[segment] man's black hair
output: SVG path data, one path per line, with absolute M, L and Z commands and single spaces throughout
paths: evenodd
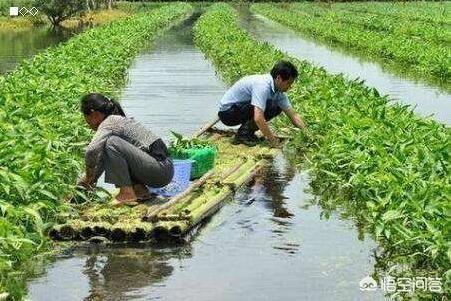
M 282 61 L 277 62 L 272 69 L 270 73 L 274 80 L 278 75 L 280 75 L 283 80 L 294 79 L 298 78 L 298 72 L 296 68 L 291 62 L 282 60 Z

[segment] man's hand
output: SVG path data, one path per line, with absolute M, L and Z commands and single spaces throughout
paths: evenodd
M 301 129 L 305 129 L 307 128 L 306 124 L 297 112 L 291 107 L 285 110 L 284 109 L 285 114 L 289 117 L 293 125 Z
M 301 129 L 306 130 L 307 128 L 307 127 L 305 123 L 299 115 L 297 115 L 293 121 L 293 124 L 297 127 Z
M 281 146 L 281 141 L 276 137 L 272 137 L 272 139 L 268 140 L 270 144 L 271 147 L 274 148 L 280 148 Z
M 259 129 L 263 135 L 268 141 L 271 145 L 275 138 L 268 125 L 267 122 L 264 117 L 264 111 L 259 108 L 255 106 L 254 109 L 254 120 Z

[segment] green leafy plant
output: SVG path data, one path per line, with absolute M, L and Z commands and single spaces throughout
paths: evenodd
M 199 138 L 191 138 L 184 137 L 180 134 L 173 131 L 171 131 L 172 135 L 174 136 L 175 140 L 172 140 L 170 144 L 170 148 L 171 152 L 175 153 L 179 153 L 184 151 L 188 149 L 192 149 L 208 147 L 214 147 L 214 145 L 209 141 L 205 139 Z

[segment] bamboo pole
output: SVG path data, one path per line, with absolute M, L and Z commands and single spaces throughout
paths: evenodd
M 240 168 L 243 164 L 243 162 L 240 162 L 230 168 L 224 172 L 219 176 L 219 180 L 215 183 L 215 185 L 220 186 L 222 186 L 221 180 L 222 181 L 225 179 Z M 190 203 L 186 205 L 179 203 L 178 202 L 177 206 L 171 206 L 167 211 L 169 212 L 163 212 L 162 214 L 158 215 L 158 219 L 164 219 L 166 214 L 169 214 L 173 212 L 176 212 L 183 208 L 184 206 L 189 207 L 191 206 L 192 202 L 190 202 Z M 191 211 L 188 209 L 186 209 L 181 212 L 182 216 L 184 213 L 188 213 Z
M 196 207 L 199 205 L 193 205 L 195 202 L 195 198 L 194 201 L 189 199 L 185 202 L 180 202 L 173 206 L 167 209 L 167 212 L 163 212 L 160 214 L 156 215 L 156 219 L 161 220 L 170 220 L 185 219 L 189 219 L 185 214 L 189 214 L 190 210 L 189 208 L 193 206 Z M 243 161 L 230 168 L 222 173 L 219 178 L 214 184 L 222 187 L 222 181 L 233 173 L 243 165 Z M 180 218 L 175 218 L 176 214 Z M 169 218 L 165 217 L 169 214 Z M 177 212 L 181 210 L 181 212 Z
M 178 203 L 177 206 L 173 206 L 168 209 L 167 212 L 163 212 L 163 213 L 156 216 L 158 220 L 169 220 L 186 219 L 190 219 L 186 215 L 190 213 L 194 208 L 196 208 L 207 201 L 204 197 L 196 198 L 192 200 L 188 203 L 188 201 L 186 202 L 187 204 Z M 233 166 L 229 169 L 222 173 L 219 180 L 214 184 L 222 188 L 223 184 L 222 182 L 231 175 L 236 172 L 242 172 L 244 166 L 245 169 L 250 162 L 241 162 Z M 170 215 L 172 212 L 172 219 L 166 219 L 166 215 Z M 180 210 L 183 211 L 178 214 L 176 213 Z M 179 218 L 174 217 L 178 216 Z
M 59 233 L 59 231 L 56 227 L 56 226 L 51 229 L 50 229 L 49 233 L 49 237 L 53 240 L 58 241 L 62 240 L 62 238 Z
M 107 223 L 103 222 L 99 222 L 101 223 L 97 223 L 92 226 L 93 230 L 95 236 L 101 236 L 108 237 L 111 231 L 111 225 Z
M 57 225 L 52 228 L 49 232 L 49 236 L 53 238 L 51 239 L 58 240 L 74 240 L 79 238 L 79 235 L 81 231 L 86 224 L 86 222 L 78 220 L 74 220 L 63 224 Z
M 213 199 L 225 191 L 230 189 L 233 191 L 237 187 L 242 186 L 240 182 L 236 183 L 236 179 L 244 178 L 245 179 L 253 174 L 254 169 L 258 168 L 264 161 L 254 162 L 253 160 L 249 160 L 244 164 L 239 164 L 238 169 L 236 166 L 232 167 L 229 171 L 225 172 L 222 177 L 222 181 L 221 181 L 215 185 L 222 186 L 221 190 L 212 196 Z M 207 196 L 203 195 L 193 200 L 184 208 L 182 212 L 184 215 L 174 215 L 172 220 L 181 219 L 185 219 L 192 220 L 192 216 L 187 215 L 194 211 L 198 208 L 212 201 L 208 199 L 208 194 Z M 165 220 L 165 217 L 159 214 L 158 219 Z M 230 184 L 226 186 L 222 184 Z M 227 178 L 232 177 L 232 180 Z
M 93 237 L 96 236 L 93 229 L 94 228 L 89 225 L 85 225 L 80 231 L 80 235 L 79 233 L 81 239 L 84 240 L 88 240 Z
M 170 230 L 179 227 L 179 225 L 182 225 L 188 223 L 187 221 L 161 221 L 156 224 L 153 228 L 151 232 L 151 238 L 157 241 L 170 239 L 173 235 L 170 235 Z
M 189 219 L 189 217 L 184 213 L 182 212 L 178 214 L 171 214 L 159 215 L 158 218 L 159 221 L 176 221 L 180 220 Z
M 222 181 L 226 179 L 228 177 L 233 173 L 239 169 L 243 164 L 243 162 L 239 162 L 231 168 L 226 171 L 222 174 L 221 173 L 220 181 Z
M 193 134 L 192 138 L 196 138 L 203 134 L 205 132 L 210 128 L 213 126 L 219 121 L 219 117 L 215 117 L 213 120 L 205 125 L 199 130 Z
M 253 159 L 248 159 L 245 163 L 240 166 L 236 171 L 230 174 L 222 180 L 221 184 L 228 184 L 233 182 L 233 180 L 248 172 L 251 172 L 254 167 L 256 163 Z
M 125 241 L 127 237 L 127 233 L 124 228 L 116 227 L 114 228 L 113 228 L 111 232 L 110 237 L 113 242 L 121 242 Z
M 111 232 L 110 237 L 112 241 L 117 242 L 121 242 L 126 241 L 129 239 L 129 235 L 133 232 L 134 228 L 134 225 L 132 224 L 127 223 L 123 222 L 118 222 L 120 223 L 116 223 L 111 226 Z
M 241 176 L 235 179 L 232 183 L 237 187 L 242 186 L 246 184 L 252 180 L 262 169 L 265 165 L 266 165 L 267 161 L 263 159 L 256 163 L 254 168 L 253 169 L 249 174 L 244 174 Z
M 159 240 L 164 240 L 171 236 L 169 234 L 169 229 L 163 224 L 159 223 L 152 229 L 151 235 L 152 239 Z
M 224 191 L 220 193 L 213 199 L 198 208 L 191 213 L 191 218 L 189 223 L 180 223 L 176 224 L 169 230 L 169 234 L 173 237 L 178 237 L 183 235 L 190 229 L 195 226 L 204 219 L 220 209 L 225 199 L 233 195 L 233 190 L 228 187 Z
M 188 187 L 185 191 L 171 199 L 168 202 L 150 210 L 143 216 L 142 221 L 149 222 L 155 222 L 156 220 L 156 216 L 165 210 L 166 210 L 173 206 L 179 202 L 191 193 L 191 192 L 205 184 L 209 177 L 210 178 L 214 173 L 214 171 L 210 171 L 202 176 L 199 180 L 196 181 Z
M 138 242 L 146 240 L 147 234 L 144 228 L 140 227 L 136 227 L 130 234 L 129 236 L 129 240 L 133 242 Z
M 67 224 L 64 224 L 60 226 L 59 231 L 59 236 L 60 236 L 62 240 L 73 240 L 76 236 L 77 235 L 76 231 L 71 225 Z
M 123 242 L 127 241 L 136 242 L 148 240 L 150 239 L 150 234 L 153 228 L 150 224 L 146 223 L 139 222 L 135 222 L 129 223 L 122 222 L 120 223 L 116 223 L 111 226 L 111 231 L 109 237 L 113 242 Z
M 183 220 L 181 221 L 174 221 L 166 222 L 168 221 L 159 222 L 155 228 L 154 229 L 153 238 L 158 241 L 161 240 L 165 240 L 170 239 L 175 237 L 179 237 L 183 234 L 180 230 L 189 227 L 190 223 L 189 221 Z
M 186 190 L 181 194 L 180 195 L 175 197 L 174 200 L 170 200 L 172 204 L 165 204 L 165 205 L 160 212 L 164 214 L 163 210 L 168 210 L 176 207 L 174 207 L 174 206 L 179 204 L 181 200 L 182 200 L 195 190 L 201 187 L 214 175 L 215 171 L 211 170 L 205 174 L 198 180 L 195 182 Z

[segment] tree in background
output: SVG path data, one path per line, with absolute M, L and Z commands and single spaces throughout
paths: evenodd
M 87 8 L 85 0 L 36 0 L 36 4 L 35 4 L 39 11 L 43 12 L 54 26 L 59 26 L 61 22 L 74 16 L 82 14 L 86 11 Z
M 106 7 L 104 8 L 112 9 L 115 4 L 116 1 L 114 0 L 86 0 L 86 6 L 89 11 L 99 9 L 103 5 Z

